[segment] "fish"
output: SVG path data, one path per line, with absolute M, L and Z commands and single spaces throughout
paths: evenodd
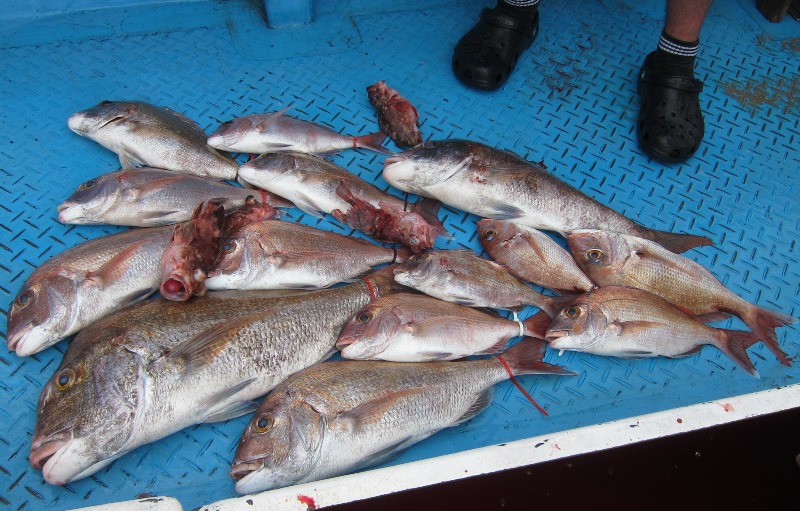
M 198 205 L 191 220 L 175 226 L 170 243 L 160 259 L 161 277 L 160 294 L 168 300 L 185 301 L 196 295 L 202 295 L 206 292 L 204 284 L 209 270 L 215 261 L 218 254 L 221 234 L 225 220 L 225 210 L 217 201 L 207 201 Z
M 404 201 L 386 193 L 336 164 L 315 156 L 299 153 L 274 153 L 261 156 L 243 165 L 239 171 L 239 176 L 248 183 L 288 199 L 306 214 L 318 217 L 338 211 L 338 217 L 352 226 L 392 240 L 402 239 L 403 243 L 417 250 L 434 243 L 436 236 L 448 234 L 437 217 L 438 206 L 429 201 L 415 203 L 408 212 Z M 368 229 L 369 221 L 360 221 L 364 205 L 355 200 L 366 201 L 370 205 L 393 217 L 392 221 L 404 225 L 403 229 L 382 228 Z M 376 218 L 375 211 L 364 214 L 369 218 Z M 359 206 L 351 206 L 351 202 L 358 202 Z M 351 207 L 358 208 L 350 215 Z
M 789 359 L 780 347 L 775 328 L 797 323 L 797 319 L 781 312 L 769 310 L 750 303 L 737 295 L 718 280 L 711 272 L 695 261 L 673 253 L 652 241 L 634 236 L 596 230 L 580 230 L 568 235 L 567 242 L 577 262 L 594 282 L 601 286 L 625 286 L 639 288 L 655 294 L 679 306 L 693 315 L 715 318 L 720 313 L 732 314 L 738 317 L 759 337 L 783 365 L 790 365 Z
M 551 317 L 558 313 L 564 305 L 572 299 L 568 296 L 550 296 L 539 293 L 519 280 L 498 264 L 483 258 L 467 250 L 433 250 L 420 254 L 413 255 L 395 269 L 395 281 L 401 284 L 442 300 L 473 307 L 484 307 L 514 310 L 519 309 L 526 305 L 533 305 L 545 311 Z
M 389 275 L 375 273 L 356 283 L 333 289 L 306 292 L 302 291 L 216 292 L 181 303 L 155 298 L 125 309 L 81 331 L 69 346 L 57 370 L 43 387 L 37 407 L 36 425 L 31 443 L 30 462 L 49 484 L 62 485 L 89 476 L 135 448 L 160 439 L 191 425 L 227 420 L 254 411 L 258 399 L 291 374 L 324 359 L 335 351 L 334 344 L 345 322 L 374 298 L 397 288 Z
M 503 220 L 482 219 L 477 223 L 478 237 L 481 245 L 491 258 L 508 270 L 511 274 L 524 281 L 561 292 L 574 293 L 585 293 L 596 286 L 579 267 L 570 253 L 546 234 L 535 229 Z
M 288 107 L 278 111 L 238 118 L 221 124 L 207 139 L 208 145 L 217 149 L 234 152 L 256 154 L 279 152 L 298 152 L 324 156 L 334 154 L 350 148 L 362 148 L 384 154 L 394 154 L 381 145 L 387 137 L 381 132 L 360 136 L 349 136 L 312 122 L 299 119 L 285 114 Z
M 390 87 L 382 80 L 366 88 L 370 102 L 377 112 L 380 130 L 385 133 L 400 147 L 411 147 L 423 142 L 419 127 L 419 115 L 417 109 L 395 89 Z
M 338 234 L 297 223 L 275 220 L 266 220 L 246 225 L 222 241 L 222 248 L 205 285 L 210 290 L 231 289 L 314 289 L 323 288 L 355 278 L 366 273 L 376 266 L 404 260 L 407 251 L 379 246 L 365 240 Z
M 513 375 L 533 374 L 572 375 L 571 371 L 542 362 L 543 344 L 532 339 L 518 343 L 502 355 L 508 370 L 498 357 L 480 360 L 452 362 L 431 362 L 414 364 L 368 361 L 330 361 L 314 365 L 297 373 L 275 388 L 260 405 L 242 434 L 231 469 L 238 493 L 247 494 L 341 475 L 387 462 L 407 448 L 442 429 L 463 423 L 477 416 L 491 404 L 493 387 Z
M 234 180 L 239 166 L 236 161 L 206 144 L 206 134 L 194 121 L 181 114 L 170 109 L 138 101 L 103 101 L 94 107 L 74 113 L 68 120 L 69 129 L 81 136 L 91 139 L 117 154 L 122 168 L 151 167 L 214 178 Z
M 50 258 L 41 265 L 27 278 L 9 308 L 7 338 L 8 348 L 22 357 L 34 354 L 68 337 L 107 315 L 144 299 L 158 290 L 160 283 L 159 261 L 171 238 L 173 226 L 162 226 L 125 231 L 84 242 Z
M 439 200 L 443 203 L 486 218 L 510 221 L 538 229 L 557 232 L 563 236 L 576 229 L 595 228 L 635 235 L 656 241 L 674 252 L 683 252 L 694 247 L 714 244 L 708 237 L 654 230 L 639 224 L 591 198 L 551 174 L 542 166 L 527 161 L 515 154 L 472 141 L 460 140 L 427 141 L 411 149 L 387 158 L 384 162 L 383 178 L 400 190 Z
M 210 200 L 218 202 L 228 211 L 243 205 L 247 197 L 261 198 L 260 193 L 207 178 L 152 168 L 123 169 L 91 179 L 81 184 L 57 209 L 59 222 L 73 224 L 107 224 L 144 227 L 167 225 L 189 220 L 196 206 L 203 201 Z M 272 206 L 281 208 L 292 207 L 291 202 L 265 191 L 263 195 Z
M 472 355 L 496 354 L 504 351 L 510 340 L 519 336 L 545 337 L 545 330 L 540 330 L 534 321 L 514 321 L 470 307 L 448 302 L 422 294 L 406 293 L 402 292 L 381 297 L 359 311 L 347 324 L 342 331 L 336 344 L 343 358 L 361 360 L 382 360 L 394 362 L 425 362 L 439 360 L 453 360 Z
M 599 355 L 627 358 L 663 357 L 678 358 L 697 354 L 705 344 L 714 346 L 725 354 L 747 373 L 758 378 L 758 373 L 745 351 L 759 339 L 752 332 L 712 328 L 659 296 L 640 289 L 617 286 L 609 286 L 594 289 L 575 298 L 574 303 L 566 307 L 553 319 L 547 330 L 545 337 L 551 349 L 577 351 Z

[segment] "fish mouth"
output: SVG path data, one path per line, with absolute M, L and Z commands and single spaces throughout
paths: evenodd
M 388 157 L 384 160 L 384 169 L 393 165 L 407 161 L 410 159 L 406 156 L 401 154 L 395 154 Z
M 70 130 L 78 134 L 83 134 L 87 132 L 83 128 L 83 122 L 84 116 L 80 113 L 75 113 L 69 117 L 67 123 Z
M 187 301 L 191 295 L 191 289 L 185 279 L 179 276 L 170 276 L 161 283 L 160 292 L 164 298 L 177 301 Z
M 342 351 L 347 347 L 355 343 L 358 340 L 352 336 L 348 336 L 346 337 L 342 337 L 337 340 L 335 346 L 338 350 Z
M 61 432 L 49 436 L 42 441 L 34 441 L 32 444 L 29 459 L 32 466 L 38 470 L 42 470 L 46 463 L 50 460 L 57 454 L 71 445 L 73 441 L 72 435 L 66 432 Z
M 69 223 L 77 219 L 81 218 L 81 213 L 80 208 L 74 207 L 78 205 L 72 203 L 65 202 L 57 207 L 58 214 L 58 218 L 61 223 Z
M 264 465 L 260 458 L 259 460 L 238 463 L 234 464 L 231 469 L 230 472 L 231 477 L 238 482 L 249 475 L 261 469 Z
M 36 352 L 29 349 L 26 349 L 25 344 L 33 330 L 34 325 L 29 322 L 15 329 L 10 328 L 7 337 L 7 345 L 10 350 L 16 352 L 18 356 L 26 356 Z
M 551 347 L 557 347 L 558 341 L 563 338 L 569 335 L 569 331 L 563 330 L 553 330 L 555 331 L 550 331 L 546 333 L 545 339 Z

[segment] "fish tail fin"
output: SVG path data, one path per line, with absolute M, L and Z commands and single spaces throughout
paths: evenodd
M 401 263 L 408 259 L 413 253 L 409 247 L 405 246 L 400 246 L 394 249 L 394 259 L 393 263 Z
M 552 321 L 551 317 L 543 310 L 523 321 L 523 326 L 525 331 L 525 335 L 544 339 L 547 329 Z
M 755 306 L 752 306 L 746 315 L 742 319 L 759 339 L 763 340 L 768 349 L 774 354 L 783 365 L 790 366 L 790 361 L 786 354 L 780 347 L 775 330 L 778 327 L 798 323 L 797 318 L 783 313 Z
M 545 374 L 574 375 L 577 374 L 565 368 L 543 362 L 543 358 L 547 344 L 544 340 L 531 337 L 527 337 L 522 340 L 510 348 L 501 356 L 508 366 L 508 368 L 513 376 L 528 374 Z
M 354 137 L 353 143 L 355 147 L 367 149 L 381 153 L 391 155 L 395 153 L 383 147 L 382 145 L 388 135 L 380 131 L 371 134 Z
M 566 307 L 573 303 L 577 295 L 573 295 L 565 294 L 567 295 L 555 296 L 550 296 L 544 295 L 545 300 L 540 308 L 548 314 L 551 318 L 557 315 Z
M 699 236 L 695 235 L 655 230 L 650 230 L 650 239 L 667 249 L 675 253 L 682 253 L 690 249 L 700 246 L 706 246 L 715 245 L 712 240 L 704 236 Z
M 438 217 L 438 213 L 442 205 L 441 201 L 429 198 L 422 198 L 411 207 L 411 211 L 416 213 L 421 217 L 436 230 L 437 234 L 446 237 L 453 237 L 446 229 Z
M 399 292 L 409 291 L 409 288 L 398 283 L 394 279 L 394 271 L 400 264 L 394 263 L 369 273 L 362 278 L 362 281 L 367 288 L 372 298 L 375 299 L 382 296 Z
M 758 373 L 748 355 L 746 350 L 760 339 L 752 332 L 733 330 L 721 330 L 722 334 L 722 340 L 719 345 L 719 348 L 740 367 L 756 378 L 760 378 Z

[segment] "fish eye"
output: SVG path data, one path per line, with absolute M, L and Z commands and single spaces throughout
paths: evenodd
M 604 257 L 604 253 L 599 249 L 590 249 L 586 251 L 587 258 L 590 263 L 596 264 L 602 261 Z
M 30 303 L 33 298 L 33 291 L 29 290 L 21 294 L 17 297 L 16 302 L 20 307 L 23 307 L 29 303 Z
M 55 382 L 56 388 L 59 390 L 67 390 L 73 386 L 77 378 L 76 373 L 71 369 L 67 368 L 58 373 Z
M 93 187 L 96 183 L 96 180 L 92 179 L 80 185 L 78 189 L 80 190 L 85 189 L 89 189 Z
M 255 423 L 254 428 L 257 432 L 262 433 L 266 432 L 272 428 L 274 424 L 274 422 L 270 416 L 262 415 L 257 419 Z
M 356 323 L 363 324 L 369 322 L 372 318 L 372 314 L 368 312 L 362 312 L 354 319 L 356 319 Z
M 581 312 L 579 308 L 574 306 L 572 306 L 565 310 L 564 313 L 567 317 L 571 318 L 575 318 L 580 316 Z
M 237 246 L 235 241 L 228 241 L 226 242 L 225 242 L 222 248 L 223 248 L 223 252 L 228 253 L 232 252 L 236 249 L 236 245 Z
M 490 230 L 486 231 L 484 238 L 487 241 L 491 241 L 496 237 L 497 233 L 497 231 L 492 229 L 493 230 Z

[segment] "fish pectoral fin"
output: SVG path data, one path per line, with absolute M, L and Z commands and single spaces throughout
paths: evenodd
M 175 176 L 165 177 L 153 181 L 127 190 L 124 195 L 126 201 L 131 202 L 148 196 L 160 191 L 169 186 L 186 178 L 177 174 Z
M 422 360 L 427 361 L 432 361 L 443 360 L 453 356 L 453 353 L 448 352 L 432 351 L 419 351 L 417 354 Z
M 427 434 L 408 437 L 396 443 L 386 447 L 366 457 L 354 470 L 360 470 L 389 462 L 397 457 L 411 446 L 426 438 L 433 433 L 425 433 Z
M 134 168 L 141 167 L 145 166 L 145 163 L 135 155 L 131 154 L 127 152 L 123 152 L 119 154 L 120 165 L 124 169 L 129 169 Z
M 618 336 L 624 335 L 635 336 L 641 335 L 655 327 L 661 326 L 661 323 L 642 320 L 640 321 L 614 321 L 609 325 L 609 329 Z
M 319 218 L 323 217 L 325 212 L 317 205 L 315 201 L 306 195 L 302 193 L 298 193 L 295 200 L 293 201 L 296 207 L 297 207 L 305 213 Z
M 227 420 L 252 412 L 258 407 L 258 403 L 249 400 L 226 403 L 229 399 L 252 383 L 256 381 L 256 378 L 252 378 L 237 384 L 230 388 L 213 395 L 201 401 L 198 405 L 203 409 L 209 410 L 203 422 L 221 422 Z
M 278 111 L 276 111 L 264 116 L 262 120 L 257 124 L 253 126 L 258 132 L 265 132 L 269 127 L 272 122 L 293 107 L 291 104 L 290 105 Z M 289 145 L 285 145 L 286 147 L 290 147 Z M 273 144 L 270 144 L 271 147 Z
M 443 183 L 470 165 L 474 159 L 474 155 L 468 155 L 458 163 L 444 175 L 442 177 L 439 184 Z
M 455 422 L 450 426 L 455 426 L 470 420 L 478 415 L 490 405 L 493 397 L 493 387 L 491 387 L 483 392 L 463 415 Z
M 417 387 L 400 390 L 374 399 L 363 403 L 338 415 L 335 420 L 348 426 L 351 431 L 355 431 L 374 423 L 378 423 L 385 414 L 394 407 L 403 401 L 411 399 L 416 399 L 419 395 L 424 393 L 425 389 Z
M 618 358 L 629 359 L 633 359 L 646 358 L 656 356 L 652 351 L 644 350 L 626 350 L 615 354 Z
M 142 240 L 127 247 L 118 253 L 101 266 L 101 267 L 94 271 L 86 272 L 85 279 L 99 285 L 103 285 L 113 281 L 130 269 L 133 255 L 148 243 L 147 240 Z
M 528 232 L 521 233 L 521 238 L 529 245 L 539 259 L 543 261 L 547 261 L 546 254 L 542 250 L 542 248 L 537 240 Z
M 449 329 L 451 329 L 454 323 L 463 322 L 463 318 L 456 316 L 438 316 L 438 317 L 426 319 L 419 321 L 413 321 L 408 323 L 409 329 L 413 336 L 419 338 L 427 338 L 440 336 Z
M 484 214 L 487 218 L 499 220 L 509 220 L 522 217 L 524 216 L 524 212 L 520 208 L 506 203 L 499 200 L 488 200 L 485 202 L 486 210 Z
M 180 213 L 180 211 L 174 210 L 162 210 L 159 211 L 142 212 L 138 214 L 139 218 L 146 219 L 152 221 L 158 221 L 159 224 L 164 225 L 174 224 L 176 222 L 173 220 L 168 220 L 167 217 Z
M 190 375 L 212 362 L 236 336 L 239 331 L 257 319 L 262 317 L 263 313 L 227 320 L 213 325 L 192 338 L 176 347 L 167 356 L 174 359 L 182 359 L 184 363 L 184 373 Z

